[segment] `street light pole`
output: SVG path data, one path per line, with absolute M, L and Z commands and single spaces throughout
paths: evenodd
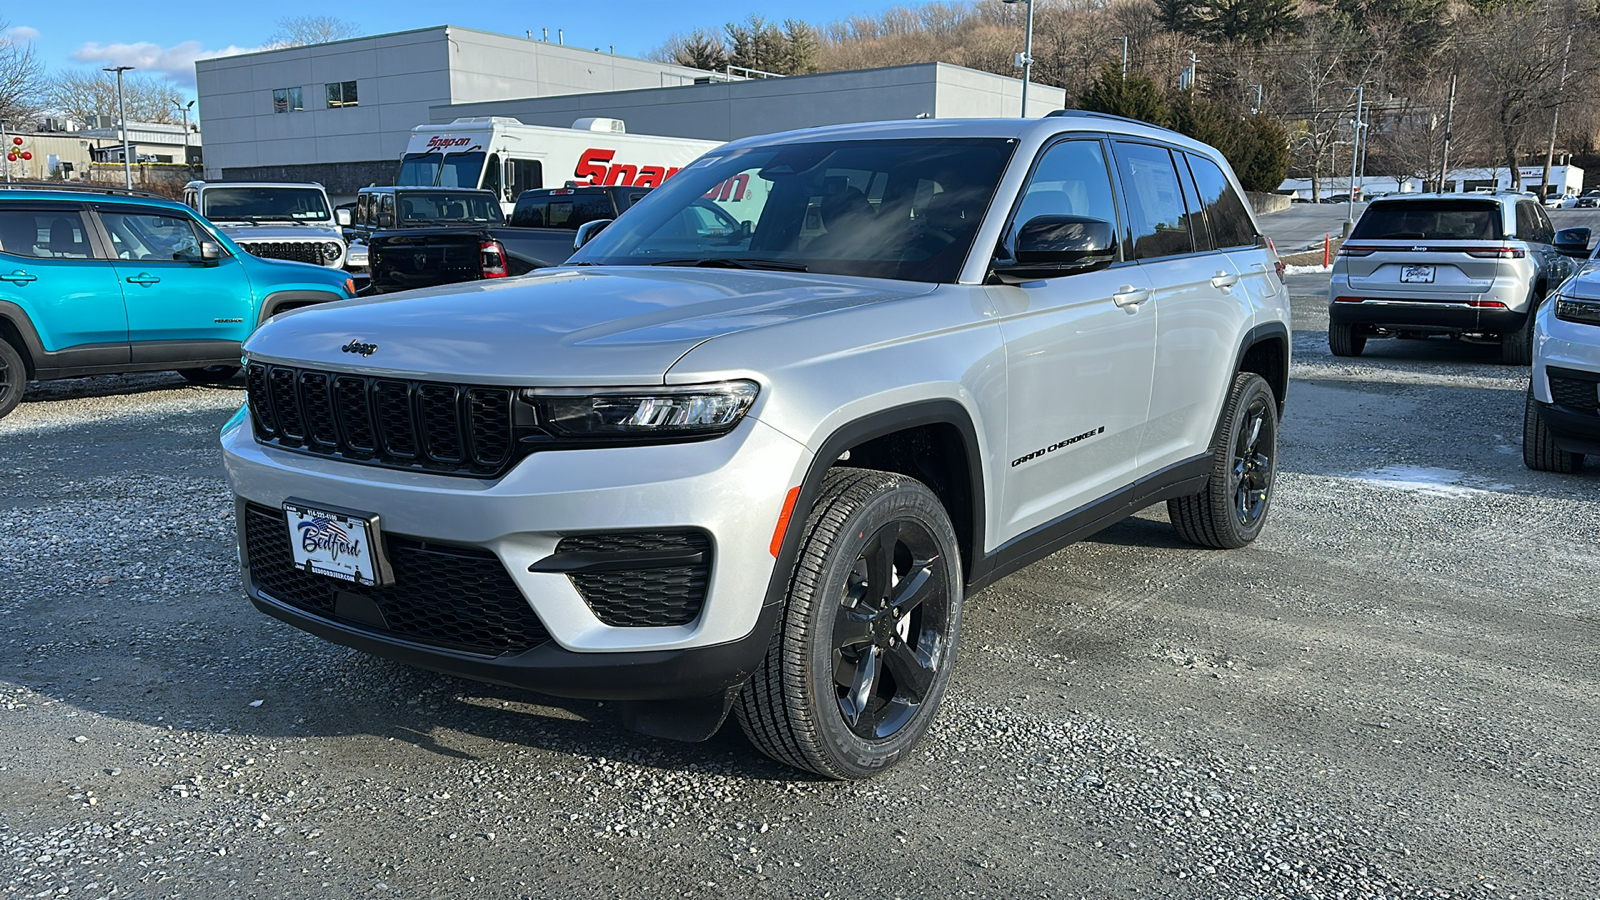
M 127 131 L 123 85 L 123 72 L 136 68 L 131 66 L 118 66 L 102 69 L 108 72 L 115 72 L 117 76 L 117 90 L 119 114 L 119 124 L 122 140 L 125 175 L 125 187 L 131 190 L 132 186 L 131 171 L 131 159 Z
M 188 116 L 196 101 L 192 100 L 185 105 L 179 104 L 175 99 L 173 103 L 181 111 L 183 118 L 184 154 L 183 161 L 186 168 L 189 167 L 189 133 Z
M 1031 50 L 1033 33 L 1034 7 L 1034 0 L 1002 0 L 1002 2 L 1011 3 L 1024 2 L 1027 6 L 1025 33 L 1025 45 L 1024 50 L 1017 60 L 1023 69 L 1021 117 L 1027 118 L 1027 107 L 1028 89 L 1031 78 L 1031 68 L 1033 61 Z
M 1121 67 L 1121 80 L 1126 81 L 1128 67 L 1129 47 L 1129 37 L 1125 35 L 1113 39 L 1120 41 L 1122 46 Z
M 1568 64 L 1575 26 L 1571 26 L 1568 30 L 1560 73 L 1556 104 L 1553 110 L 1548 150 L 1544 166 L 1541 187 L 1541 203 L 1546 202 L 1550 195 L 1550 177 L 1553 162 L 1560 107 L 1563 97 L 1568 70 Z
M 1347 203 L 1347 218 L 1344 224 L 1344 236 L 1348 237 L 1354 226 L 1353 206 L 1356 188 L 1357 167 L 1360 159 L 1364 126 L 1362 112 L 1364 101 L 1364 84 L 1353 87 L 1347 87 L 1346 91 L 1353 90 L 1357 92 L 1357 101 L 1355 117 L 1352 123 L 1353 132 L 1352 165 Z

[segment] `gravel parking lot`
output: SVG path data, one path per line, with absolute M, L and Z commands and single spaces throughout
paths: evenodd
M 1527 370 L 1497 365 L 1497 348 L 1459 342 L 1375 341 L 1360 360 L 1335 360 L 1326 352 L 1325 275 L 1294 276 L 1296 353 L 1273 521 L 1262 539 L 1242 552 L 1201 551 L 1178 542 L 1156 507 L 972 598 L 952 695 L 922 751 L 880 780 L 849 785 L 809 780 L 757 756 L 731 723 L 708 744 L 678 745 L 624 733 L 603 705 L 543 698 L 405 668 L 322 642 L 254 611 L 237 586 L 230 499 L 221 476 L 215 432 L 242 400 L 242 386 L 187 387 L 174 375 L 105 378 L 37 385 L 0 428 L 0 808 L 0 897 L 878 897 L 1599 897 L 1600 691 L 1594 638 L 1600 620 L 1600 463 L 1573 477 L 1526 471 L 1519 447 Z

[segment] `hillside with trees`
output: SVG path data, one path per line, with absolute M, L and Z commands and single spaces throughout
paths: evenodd
M 1450 164 L 1505 170 L 1544 162 L 1554 126 L 1556 152 L 1595 162 L 1600 105 L 1585 102 L 1600 86 L 1597 4 L 1572 0 L 1036 0 L 1033 79 L 1065 90 L 1071 104 L 1150 120 L 1214 143 L 1227 154 L 1248 188 L 1272 190 L 1288 175 L 1323 180 L 1349 170 L 1357 84 L 1365 89 L 1369 143 L 1365 170 L 1370 174 L 1438 178 L 1453 75 L 1455 83 Z M 784 75 L 940 61 L 1016 77 L 1012 56 L 1022 49 L 1025 4 L 977 0 L 914 5 L 817 25 L 794 19 L 775 24 L 756 17 L 671 38 L 654 54 L 659 58 L 710 70 L 736 66 Z M 1193 67 L 1193 87 L 1180 89 L 1183 71 Z M 1125 38 L 1128 72 L 1121 71 Z

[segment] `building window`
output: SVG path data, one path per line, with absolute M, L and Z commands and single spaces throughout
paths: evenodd
M 304 108 L 302 100 L 302 87 L 290 87 L 273 89 L 273 107 L 275 113 L 283 113 L 293 111 L 302 111 Z
M 354 107 L 358 105 L 357 82 L 353 81 L 326 84 L 327 104 L 328 108 Z

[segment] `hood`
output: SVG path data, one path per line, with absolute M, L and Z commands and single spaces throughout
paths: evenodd
M 1600 299 L 1600 259 L 1576 260 L 1574 275 L 1560 288 L 1560 292 L 1570 296 L 1588 299 Z
M 250 356 L 320 368 L 473 383 L 545 386 L 661 383 L 667 370 L 692 347 L 721 335 L 927 294 L 936 284 L 822 275 L 699 269 L 631 268 L 548 269 L 518 278 L 475 282 L 308 308 L 276 317 L 249 340 L 244 349 Z M 377 346 L 365 357 L 340 349 L 352 342 Z
M 299 240 L 312 241 L 343 240 L 342 231 L 332 223 L 317 223 L 282 221 L 263 222 L 259 224 L 225 220 L 220 221 L 212 220 L 214 224 L 236 242 Z

